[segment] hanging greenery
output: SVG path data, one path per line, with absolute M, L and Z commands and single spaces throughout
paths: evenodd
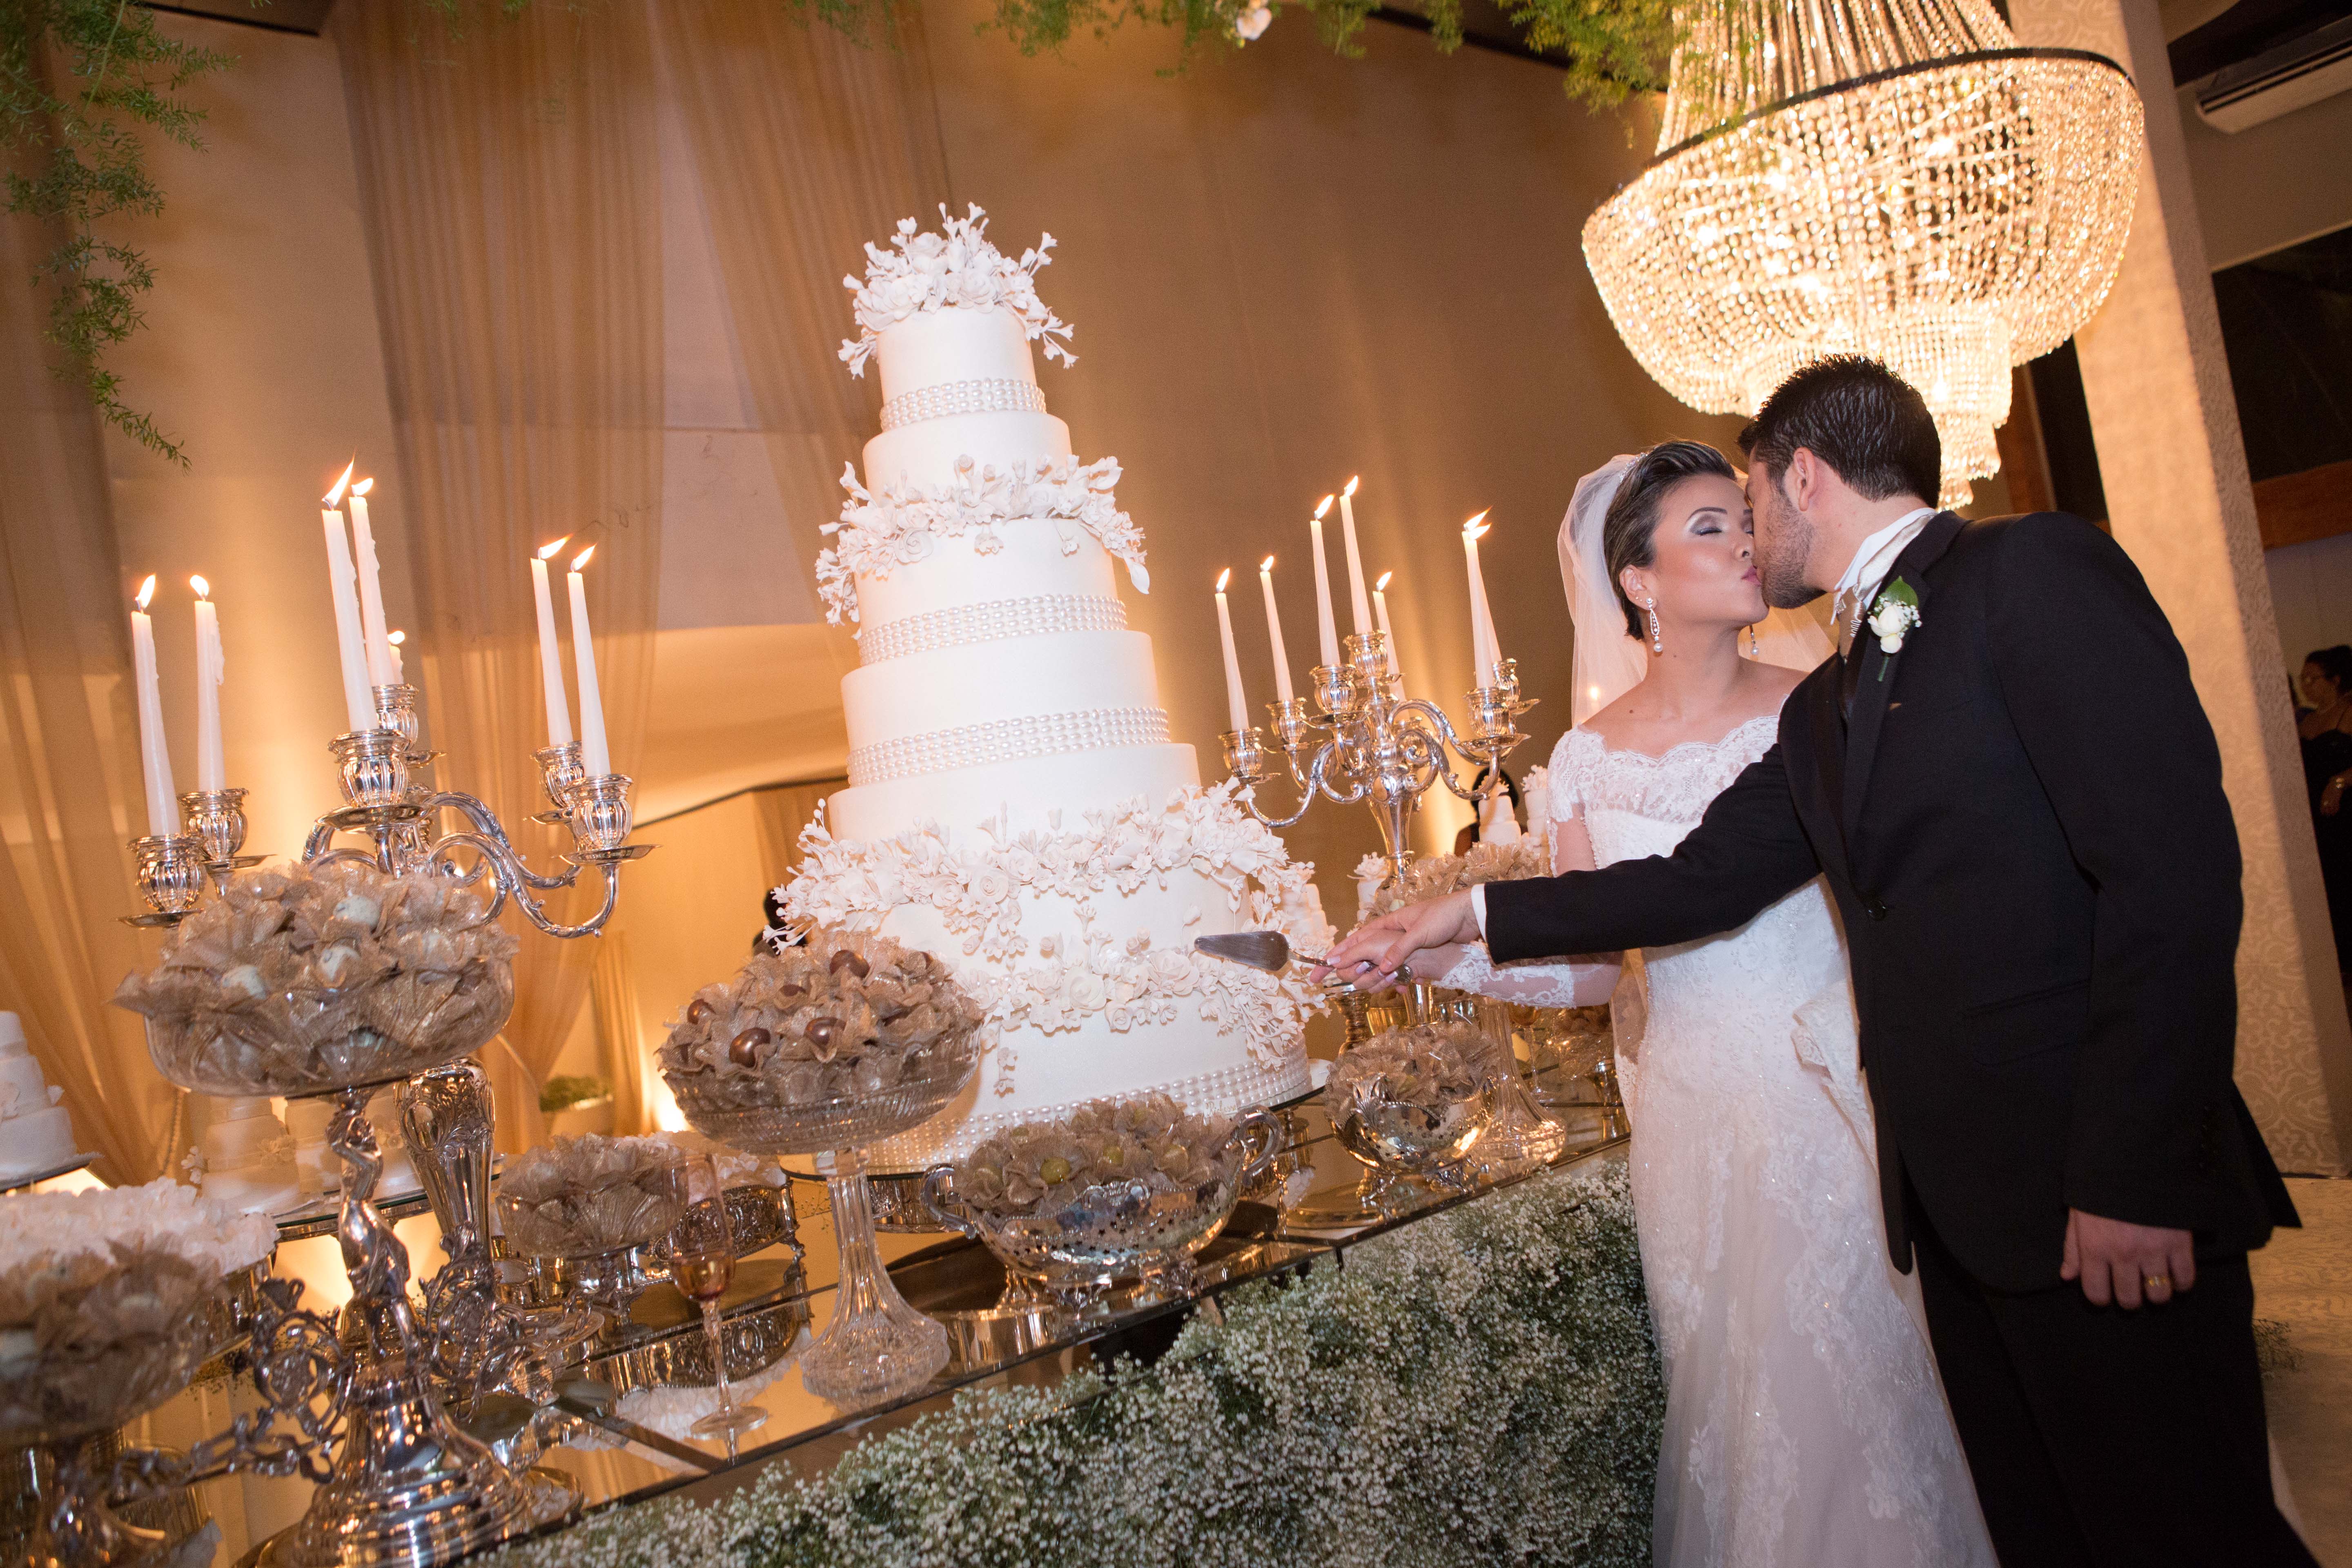
M 156 216 L 163 199 L 142 154 L 142 133 L 158 133 L 195 149 L 203 113 L 179 95 L 192 79 L 230 65 L 233 57 L 173 40 L 158 29 L 155 13 L 123 0 L 0 0 L 0 123 L 7 154 L 6 211 L 53 224 L 62 237 L 29 281 L 50 294 L 47 338 L 61 351 L 57 374 L 83 384 L 102 416 L 146 447 L 185 466 L 184 453 L 148 416 L 125 404 L 119 379 L 104 363 L 105 351 L 129 338 L 142 321 L 141 298 L 153 287 L 154 272 L 139 250 L 100 234 L 98 226 L 120 215 Z

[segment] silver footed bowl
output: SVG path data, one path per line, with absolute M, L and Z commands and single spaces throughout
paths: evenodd
M 192 1090 L 215 1095 L 299 1098 L 395 1082 L 471 1056 L 498 1034 L 513 1010 L 514 986 L 510 960 L 474 958 L 454 971 L 393 972 L 332 989 L 304 987 L 267 992 L 230 1005 L 147 1013 L 148 1045 L 154 1066 L 167 1080 Z
M 968 1037 L 938 1042 L 908 1062 L 899 1081 L 874 1092 L 801 1104 L 784 1104 L 780 1093 L 772 1103 L 749 1106 L 716 1103 L 695 1093 L 693 1079 L 682 1074 L 667 1077 L 688 1125 L 707 1138 L 746 1152 L 774 1155 L 824 1153 L 864 1147 L 918 1126 L 947 1106 L 969 1084 L 978 1066 L 977 1040 Z
M 1327 1110 L 1338 1142 L 1360 1163 L 1391 1173 L 1422 1174 L 1440 1170 L 1461 1161 L 1486 1132 L 1496 1115 L 1492 1081 L 1482 1079 L 1467 1095 L 1428 1102 L 1389 1099 L 1377 1092 L 1380 1079 L 1360 1082 L 1352 1094 L 1334 1095 L 1336 1085 L 1326 1088 Z
M 1208 1157 L 1209 1173 L 1202 1181 L 1159 1193 L 1139 1181 L 1109 1183 L 1085 1187 L 1072 1200 L 1047 1213 L 1015 1212 L 982 1205 L 956 1193 L 954 1165 L 935 1166 L 924 1176 L 922 1201 L 944 1224 L 983 1243 L 1013 1274 L 1033 1278 L 1055 1289 L 1106 1284 L 1180 1267 L 1213 1241 L 1227 1223 L 1243 1193 L 1263 1175 L 1287 1144 L 1281 1123 L 1270 1112 L 1259 1107 L 1244 1112 L 1223 1144 Z

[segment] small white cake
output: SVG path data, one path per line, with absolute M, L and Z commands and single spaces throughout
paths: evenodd
M 63 1089 L 47 1083 L 38 1061 L 32 1057 L 18 1014 L 0 1011 L 0 1181 L 16 1181 L 72 1163 L 78 1152 L 68 1116 L 60 1103 Z
M 214 1099 L 211 1121 L 198 1144 L 203 1194 L 239 1213 L 277 1214 L 296 1206 L 302 1194 L 292 1136 L 276 1116 L 267 1097 Z

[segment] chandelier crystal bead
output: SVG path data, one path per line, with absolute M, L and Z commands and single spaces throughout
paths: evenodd
M 1924 395 L 1943 439 L 1942 501 L 1966 501 L 1969 479 L 1999 470 L 1994 431 L 2009 416 L 2011 367 L 2055 349 L 2099 307 L 2118 268 L 2137 195 L 2143 132 L 2137 90 L 2118 65 L 2087 51 L 2021 48 L 1984 0 L 1727 0 L 1683 14 L 1657 157 L 1591 217 L 1582 233 L 1587 261 L 1615 326 L 1643 367 L 1676 397 L 1705 412 L 1750 413 L 1795 369 L 1824 355 L 1854 352 L 1880 359 Z

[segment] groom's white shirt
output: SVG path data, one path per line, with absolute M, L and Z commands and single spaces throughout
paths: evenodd
M 1864 539 L 1832 590 L 1832 604 L 1854 603 L 1857 615 L 1875 595 L 1896 560 L 1940 510 L 1931 506 L 1914 510 Z M 1481 938 L 1486 938 L 1487 921 L 1484 883 L 1470 889 L 1472 909 Z M 1839 627 L 1840 647 L 1846 646 L 1849 628 Z

